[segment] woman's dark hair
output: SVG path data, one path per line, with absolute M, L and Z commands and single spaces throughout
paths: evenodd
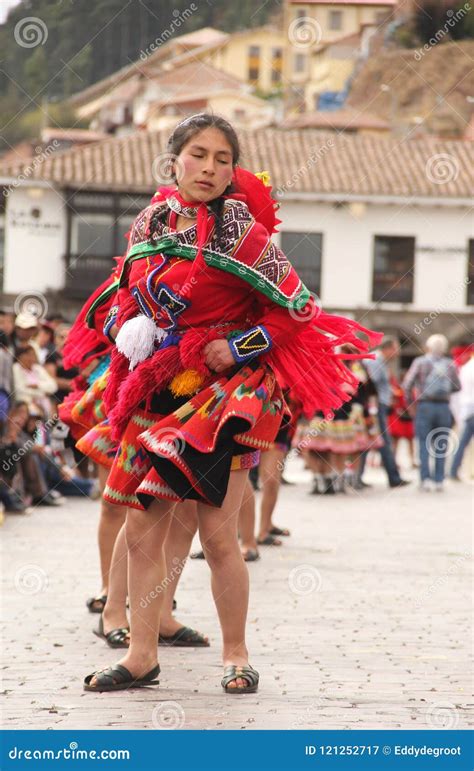
M 236 166 L 240 157 L 240 146 L 236 132 L 229 122 L 220 116 L 207 113 L 199 113 L 183 120 L 176 126 L 168 141 L 167 151 L 170 155 L 175 157 L 179 155 L 182 149 L 195 135 L 208 128 L 215 128 L 222 132 L 226 138 L 232 150 L 232 166 Z M 209 207 L 215 216 L 216 228 L 216 240 L 218 244 L 221 236 L 222 218 L 224 207 L 224 200 L 223 195 L 227 195 L 233 191 L 233 187 L 230 183 L 221 196 L 208 203 Z M 150 223 L 150 240 L 153 241 L 152 236 L 159 222 L 164 222 L 168 214 L 167 207 L 162 207 L 154 213 Z

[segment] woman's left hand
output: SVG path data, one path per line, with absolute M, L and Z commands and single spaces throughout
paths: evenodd
M 205 361 L 206 365 L 212 370 L 216 372 L 221 372 L 236 364 L 228 342 L 222 339 L 220 340 L 215 340 L 207 344 L 204 349 Z

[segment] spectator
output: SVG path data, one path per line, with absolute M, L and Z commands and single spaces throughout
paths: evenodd
M 389 362 L 398 356 L 400 349 L 399 342 L 395 338 L 386 336 L 382 342 L 375 359 L 365 359 L 364 363 L 371 381 L 377 391 L 378 405 L 378 421 L 383 443 L 379 450 L 384 468 L 387 474 L 390 488 L 397 488 L 410 483 L 402 479 L 392 450 L 390 434 L 387 425 L 387 417 L 389 409 L 392 405 L 393 395 L 390 380 Z M 367 452 L 362 454 L 360 478 L 362 476 Z
M 459 421 L 461 428 L 459 445 L 453 460 L 450 473 L 450 478 L 457 481 L 460 481 L 458 474 L 461 467 L 465 451 L 474 435 L 474 354 L 468 362 L 463 365 L 459 373 L 459 377 L 461 388 L 459 396 Z
M 29 345 L 19 350 L 17 354 L 17 360 L 13 365 L 13 382 L 16 401 L 23 401 L 30 405 L 34 404 L 42 410 L 44 414 L 49 417 L 51 413 L 51 403 L 48 397 L 56 393 L 57 389 L 57 384 L 54 378 L 38 363 L 36 351 L 31 345 Z
M 39 362 L 40 354 L 40 349 L 37 343 L 34 339 L 38 333 L 38 319 L 32 314 L 26 312 L 18 314 L 15 320 L 15 324 L 11 344 L 11 351 L 15 352 L 28 346 L 32 346 L 36 352 Z
M 13 380 L 13 356 L 8 347 L 8 339 L 7 335 L 4 331 L 0 331 L 0 424 L 6 420 L 11 404 L 11 396 Z
M 75 368 L 66 370 L 63 364 L 63 349 L 70 328 L 66 325 L 59 325 L 54 332 L 54 349 L 48 355 L 45 361 L 45 368 L 49 375 L 54 378 L 59 387 L 54 396 L 56 403 L 62 403 L 66 397 L 74 387 L 73 381 L 79 374 L 79 370 Z
M 40 353 L 38 361 L 42 365 L 44 365 L 47 357 L 53 354 L 55 350 L 55 344 L 54 339 L 55 335 L 55 331 L 51 324 L 46 321 L 41 321 L 39 329 L 36 339 L 36 343 L 38 344 Z
M 448 348 L 448 341 L 444 335 L 434 334 L 426 342 L 426 354 L 415 359 L 405 377 L 403 384 L 406 401 L 415 417 L 415 433 L 418 441 L 420 464 L 420 488 L 427 491 L 431 490 L 433 480 L 437 491 L 442 491 L 445 473 L 445 463 L 450 431 L 453 421 L 449 405 L 451 394 L 460 390 L 461 386 L 454 363 L 451 358 L 445 355 Z M 432 475 L 430 468 L 430 456 L 434 458 L 434 475 Z
M 15 314 L 4 310 L 0 310 L 0 331 L 4 332 L 7 338 L 9 346 L 12 345 L 15 323 Z

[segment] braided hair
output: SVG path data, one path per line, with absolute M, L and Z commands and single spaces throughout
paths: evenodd
M 175 128 L 168 141 L 167 152 L 173 157 L 177 157 L 185 145 L 196 135 L 207 128 L 216 128 L 224 134 L 232 150 L 232 164 L 234 168 L 240 159 L 240 146 L 236 132 L 229 122 L 222 117 L 208 113 L 198 113 L 180 122 Z M 224 208 L 225 204 L 224 196 L 233 192 L 234 188 L 231 182 L 220 196 L 214 199 L 207 204 L 214 216 L 216 225 L 215 237 L 218 249 L 222 233 Z M 158 208 L 151 218 L 149 230 L 150 234 L 150 243 L 154 242 L 153 235 L 156 231 L 159 223 L 164 224 L 168 214 L 168 210 L 166 206 Z M 175 182 L 177 178 L 173 173 L 172 177 Z

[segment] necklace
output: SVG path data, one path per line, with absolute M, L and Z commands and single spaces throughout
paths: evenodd
M 198 212 L 198 207 L 188 206 L 183 205 L 176 196 L 172 195 L 167 198 L 167 203 L 170 209 L 176 213 L 184 217 L 192 219 L 196 219 Z

